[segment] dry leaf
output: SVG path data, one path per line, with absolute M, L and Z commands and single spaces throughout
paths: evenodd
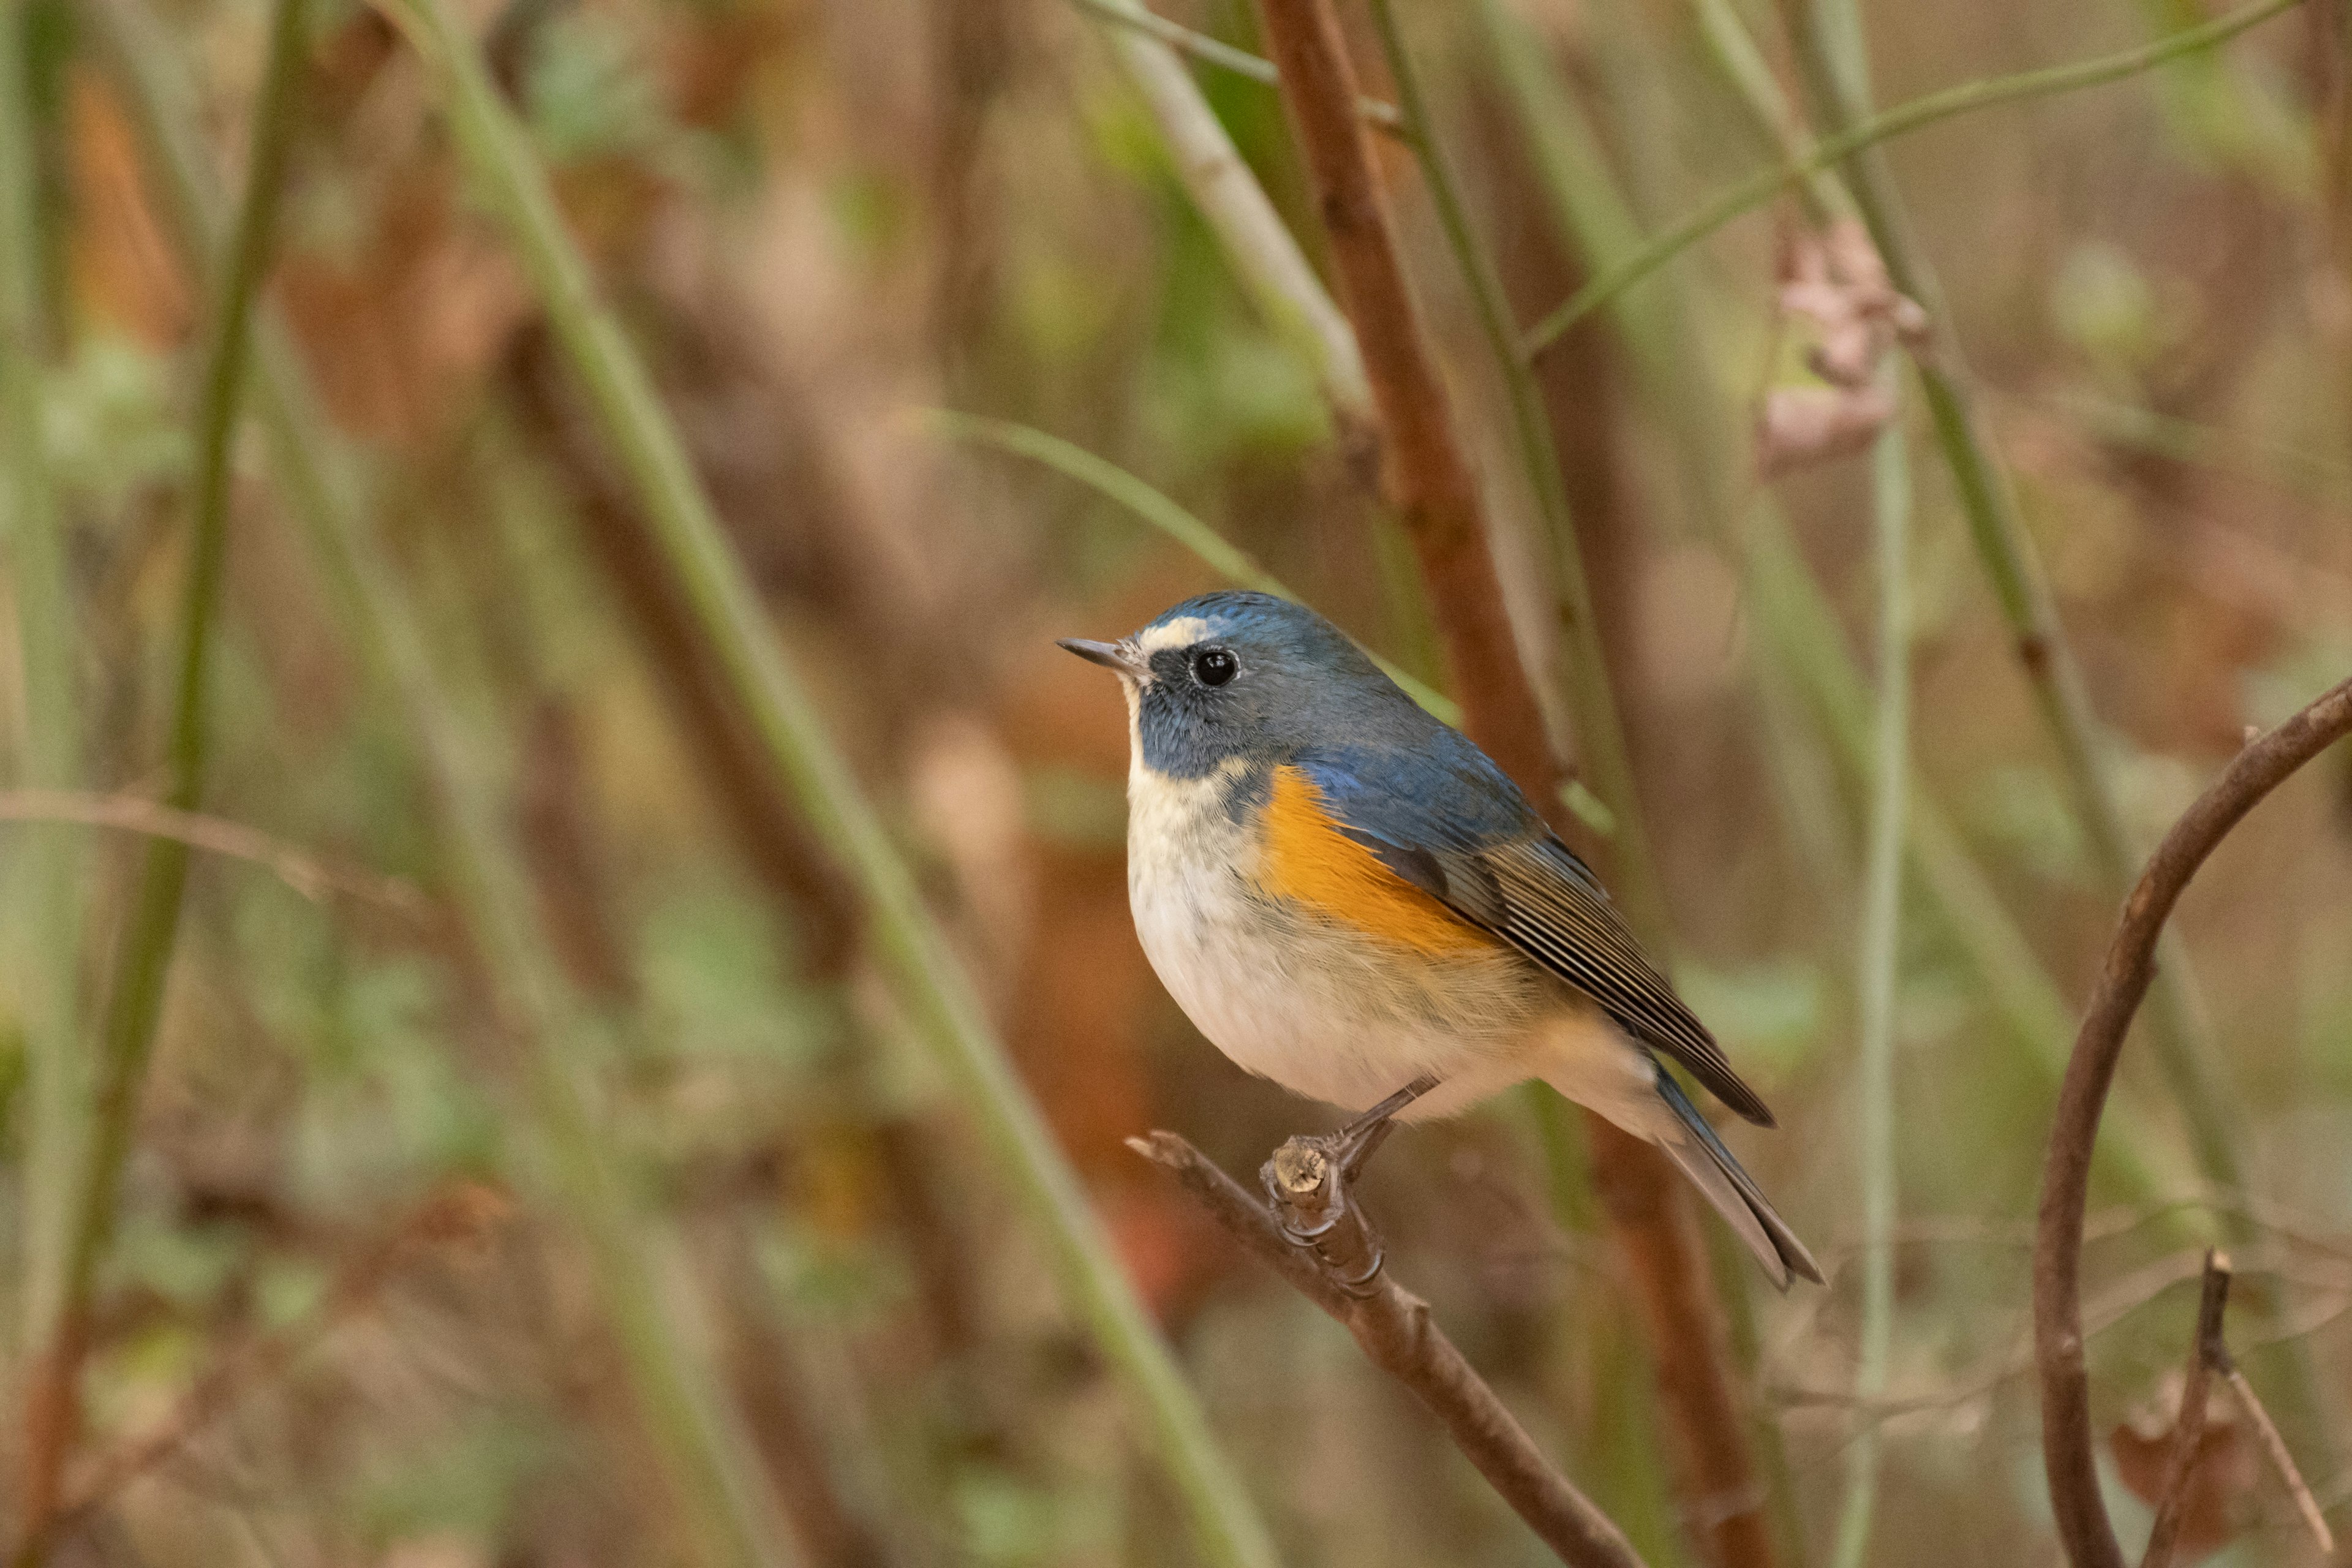
M 1810 326 L 1813 335 L 1805 361 L 1822 384 L 1776 387 L 1767 394 L 1759 421 L 1758 462 L 1766 478 L 1851 453 L 1866 445 L 1892 416 L 1892 397 L 1876 384 L 1879 364 L 1891 345 L 1923 335 L 1927 321 L 1920 307 L 1895 290 L 1865 230 L 1851 220 L 1792 237 L 1783 250 L 1779 305 L 1785 317 Z
M 2189 1563 L 2210 1554 L 2230 1542 L 2247 1524 L 2262 1463 L 2255 1443 L 2238 1418 L 2235 1401 L 2218 1377 L 2209 1391 L 2205 1427 L 2187 1482 L 2189 1493 L 2176 1550 L 2176 1563 Z M 2111 1432 L 2110 1446 L 2125 1487 L 2154 1509 L 2161 1503 L 2185 1377 L 2177 1370 L 2168 1374 L 2155 1396 Z
M 1893 397 L 1885 388 L 1870 384 L 1851 388 L 1830 385 L 1778 386 L 1767 393 L 1758 431 L 1757 458 L 1759 471 L 1768 478 L 1854 452 L 1866 446 L 1893 416 Z

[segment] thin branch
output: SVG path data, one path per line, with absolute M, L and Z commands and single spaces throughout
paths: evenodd
M 1035 460 L 1120 505 L 1192 553 L 1215 573 L 1235 585 L 1302 603 L 1306 602 L 1252 557 L 1227 541 L 1196 515 L 1133 473 L 1066 439 L 1021 423 L 943 410 L 927 410 L 924 415 L 943 436 L 985 445 Z M 1445 723 L 1459 724 L 1462 710 L 1454 700 L 1394 663 L 1366 650 L 1381 670 L 1421 706 Z
M 2154 977 L 2156 950 L 2171 910 L 2194 873 L 2231 828 L 2291 773 L 2352 731 L 2352 680 L 2347 680 L 2247 747 L 2167 834 L 2126 903 L 2063 1082 L 2044 1167 L 2034 1265 L 2035 1344 L 2042 1387 L 2044 1459 L 2060 1537 L 2075 1568 L 2122 1568 L 2122 1556 L 2099 1489 L 2094 1453 L 2081 1307 L 2081 1252 L 2092 1148 L 2130 1022 Z
M 1609 680 L 1590 584 L 1570 512 L 1563 471 L 1540 389 L 1528 363 L 1516 352 L 1511 311 L 1499 273 L 1472 225 L 1432 121 L 1413 61 L 1397 24 L 1392 0 L 1373 0 L 1372 10 L 1428 191 L 1506 390 L 1518 456 L 1540 510 L 1562 596 L 1565 673 L 1579 754 L 1591 786 L 1617 825 L 1611 839 L 1614 889 L 1638 935 L 1659 952 L 1666 951 L 1670 924 L 1647 833 L 1643 827 L 1622 721 Z
M 415 918 L 425 913 L 429 903 L 414 883 L 357 867 L 339 866 L 255 828 L 216 816 L 180 810 L 142 797 L 50 789 L 0 790 L 0 822 L 89 825 L 177 841 L 190 847 L 261 866 L 303 899 L 317 902 L 336 892 Z
M 82 782 L 84 736 L 76 671 L 79 623 L 68 560 L 68 532 L 52 486 L 42 432 L 42 379 L 53 337 L 44 301 L 44 244 L 31 59 L 33 5 L 26 0 L 0 0 L 0 527 L 5 527 L 21 689 L 20 782 L 37 788 L 73 789 Z M 22 1346 L 49 1344 L 61 1308 L 90 1129 L 91 1077 L 79 988 L 88 875 L 82 835 L 50 832 L 33 836 L 7 874 L 5 892 L 15 910 L 6 955 L 22 1009 L 26 1083 L 19 1267 Z
M 2281 1432 L 2241 1369 L 2224 1347 L 2220 1371 L 2237 1398 L 2241 1409 L 2253 1426 L 2273 1469 L 2292 1497 L 2301 1517 L 2323 1556 L 2333 1555 L 2336 1540 L 2312 1491 L 2305 1480 Z
M 1998 105 L 2077 90 L 2129 78 L 2184 56 L 2213 47 L 2304 0 L 2259 0 L 2238 10 L 2137 47 L 2090 60 L 1957 85 L 1901 105 L 1822 139 L 1809 153 L 1735 185 L 1660 234 L 1637 252 L 1601 271 L 1530 329 L 1522 342 L 1525 353 L 1539 353 L 1579 321 L 1683 252 L 1747 213 L 1866 149 L 1941 121 Z
M 1898 1172 L 1894 1061 L 1899 975 L 1906 809 L 1911 791 L 1908 764 L 1910 655 L 1909 563 L 1910 479 L 1905 427 L 1894 417 L 1876 438 L 1873 467 L 1879 609 L 1876 735 L 1857 975 L 1859 1029 L 1859 1167 L 1864 1247 L 1856 1395 L 1865 1403 L 1885 1393 L 1891 1351 L 1895 1258 L 1889 1242 L 1896 1223 Z M 1848 1489 L 1840 1516 L 1834 1561 L 1838 1568 L 1860 1568 L 1867 1560 L 1877 1493 L 1878 1449 L 1875 1426 L 1865 1430 L 1848 1455 Z M 1892 363 L 1879 378 L 1891 394 L 1900 384 Z
M 24 1486 L 20 1500 L 25 1534 L 17 1562 L 31 1565 L 44 1561 L 66 1458 L 79 1430 L 79 1384 L 97 1266 L 112 1237 L 118 1182 L 135 1131 L 137 1108 L 164 996 L 190 857 L 186 842 L 150 838 L 134 900 L 120 942 L 99 1056 L 96 1122 L 86 1152 L 54 1333 L 36 1352 L 26 1397 Z M 268 36 L 267 63 L 256 105 L 247 180 L 230 253 L 213 306 L 198 418 L 198 452 L 187 570 L 179 626 L 165 805 L 175 811 L 193 812 L 201 800 L 206 761 L 212 635 L 225 577 L 231 496 L 231 454 L 251 345 L 249 325 L 272 249 L 304 64 L 306 0 L 277 0 Z
M 1170 1131 L 1129 1141 L 1131 1148 L 1171 1173 L 1229 1235 L 1349 1331 L 1369 1359 L 1405 1384 L 1441 1422 L 1459 1449 L 1561 1561 L 1580 1568 L 1640 1568 L 1641 1560 L 1612 1522 L 1546 1460 L 1517 1420 L 1432 1320 L 1426 1303 L 1399 1288 L 1384 1270 L 1375 1270 L 1360 1295 L 1349 1288 L 1373 1245 L 1357 1212 L 1322 1257 L 1287 1238 L 1264 1202 L 1254 1198 L 1184 1139 Z
M 2206 1253 L 2200 1307 L 2159 1500 L 2140 1568 L 2169 1568 L 2192 1493 L 2190 1489 L 2204 1437 L 2210 1374 L 2231 1363 L 2223 1335 L 2224 1315 L 2232 1276 L 2229 1258 L 2216 1248 Z
M 1124 0 L 1073 0 L 1077 6 L 1107 23 L 1143 34 L 1192 58 L 1270 87 L 1278 84 L 1278 74 L 1273 62 Z M 1368 96 L 1360 98 L 1358 110 L 1368 122 L 1385 133 L 1403 139 L 1402 121 L 1395 106 Z
M 1054 1258 L 1066 1299 L 1121 1380 L 1137 1416 L 1183 1499 L 1203 1553 L 1227 1568 L 1267 1568 L 1275 1553 L 1254 1504 L 1215 1446 L 1204 1416 L 1087 1204 L 1086 1194 L 1008 1058 L 971 983 L 926 907 L 916 880 L 830 734 L 811 694 L 780 643 L 641 361 L 599 294 L 585 260 L 565 227 L 546 173 L 446 0 L 411 0 L 390 12 L 431 71 L 464 160 L 534 288 L 552 330 L 634 488 L 656 545 L 685 595 L 752 731 L 823 839 L 835 847 L 867 907 L 877 957 L 891 974 L 922 1037 L 934 1046 Z
M 1328 0 L 1262 0 L 1264 27 L 1330 244 L 1339 292 L 1358 338 L 1385 438 L 1383 480 L 1416 553 L 1445 646 L 1449 689 L 1464 695 L 1468 732 L 1538 802 L 1551 801 L 1556 775 L 1532 688 L 1519 661 L 1486 542 L 1475 478 L 1451 423 L 1451 405 L 1400 259 L 1388 201 L 1360 123 L 1352 110 L 1356 83 Z

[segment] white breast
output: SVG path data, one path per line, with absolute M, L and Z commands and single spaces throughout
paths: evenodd
M 1201 780 L 1172 779 L 1147 770 L 1137 758 L 1129 780 L 1129 879 L 1132 910 L 1141 943 L 1163 984 L 1202 1034 L 1239 1065 L 1295 1090 L 1351 1110 L 1370 1106 L 1425 1072 L 1437 1073 L 1446 1087 L 1413 1108 L 1418 1116 L 1456 1111 L 1536 1071 L 1538 1021 L 1557 1016 L 1568 999 L 1528 962 L 1505 950 L 1435 960 L 1375 942 L 1266 898 L 1257 889 L 1255 832 L 1227 809 L 1243 774 L 1234 767 Z

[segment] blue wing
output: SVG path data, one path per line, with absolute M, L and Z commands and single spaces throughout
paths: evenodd
M 1390 868 L 1513 946 L 1589 997 L 1631 1037 L 1673 1058 L 1735 1112 L 1761 1126 L 1774 1124 L 1769 1110 L 1733 1069 L 1720 1047 L 1639 947 L 1591 869 L 1554 836 L 1518 789 L 1484 752 L 1451 729 L 1412 749 L 1336 747 L 1318 749 L 1293 759 L 1322 791 L 1324 805 L 1349 836 L 1379 854 Z

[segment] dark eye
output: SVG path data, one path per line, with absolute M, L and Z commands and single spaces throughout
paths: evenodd
M 1194 678 L 1204 686 L 1213 688 L 1224 686 L 1236 676 L 1239 670 L 1239 661 L 1230 650 L 1221 647 L 1211 647 L 1194 654 L 1192 666 Z

